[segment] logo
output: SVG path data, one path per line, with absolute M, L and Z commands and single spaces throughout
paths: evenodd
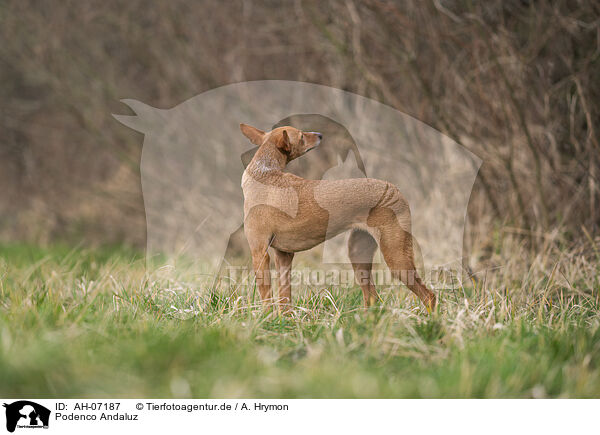
M 6 427 L 9 432 L 14 432 L 16 428 L 26 428 L 30 429 L 41 428 L 48 429 L 49 421 L 51 411 L 43 406 L 31 401 L 22 400 L 7 404 L 2 404 L 6 409 Z
M 350 232 L 342 225 L 353 212 L 346 197 L 330 195 L 332 183 L 342 180 L 365 178 L 382 180 L 398 188 L 410 206 L 412 221 L 402 228 L 411 238 L 422 276 L 429 285 L 446 289 L 461 280 L 463 268 L 463 236 L 469 200 L 481 160 L 457 142 L 418 120 L 381 103 L 331 87 L 290 81 L 267 80 L 231 84 L 195 96 L 169 109 L 154 108 L 136 100 L 123 100 L 135 115 L 112 115 L 121 123 L 144 134 L 140 171 L 147 227 L 147 258 L 165 258 L 167 262 L 178 259 L 199 261 L 208 276 L 227 275 L 226 270 L 252 264 L 250 249 L 245 236 L 245 211 L 253 208 L 274 209 L 285 219 L 295 220 L 302 201 L 311 201 L 311 208 L 320 212 L 318 236 L 322 242 L 311 248 L 310 257 L 335 267 L 349 264 L 348 247 Z M 258 178 L 244 177 L 245 170 L 260 146 L 240 133 L 240 122 L 267 131 L 286 125 L 307 132 L 322 132 L 320 145 L 305 155 L 286 163 L 284 171 L 312 181 L 315 198 L 301 199 L 294 188 L 275 185 Z M 379 254 L 369 251 L 368 262 L 382 262 Z M 245 199 L 242 185 L 255 194 Z M 446 272 L 456 280 L 437 279 Z M 361 227 L 368 228 L 368 222 L 360 222 Z

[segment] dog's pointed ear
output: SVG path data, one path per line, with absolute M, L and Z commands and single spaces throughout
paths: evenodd
M 249 125 L 241 123 L 240 128 L 241 132 L 254 144 L 258 146 L 262 144 L 264 138 L 265 132 Z
M 291 150 L 291 146 L 289 136 L 287 132 L 287 130 L 283 130 L 282 137 L 278 144 L 279 148 L 286 153 L 289 153 Z

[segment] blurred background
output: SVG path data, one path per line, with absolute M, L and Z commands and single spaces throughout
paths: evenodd
M 599 186 L 600 4 L 586 1 L 396 1 L 380 0 L 195 2 L 185 1 L 64 1 L 59 3 L 10 0 L 0 3 L 0 186 L 0 240 L 44 244 L 56 242 L 82 243 L 86 245 L 123 244 L 142 249 L 146 246 L 146 228 L 139 167 L 143 136 L 115 121 L 111 113 L 132 114 L 119 100 L 128 97 L 159 108 L 170 108 L 204 91 L 235 82 L 266 79 L 305 81 L 339 88 L 385 103 L 426 123 L 460 143 L 483 159 L 469 206 L 468 244 L 484 259 L 498 233 L 518 234 L 534 246 L 551 237 L 572 245 L 596 237 L 600 219 Z

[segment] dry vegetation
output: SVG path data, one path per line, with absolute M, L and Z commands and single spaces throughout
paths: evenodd
M 530 267 L 522 259 L 524 247 L 513 237 L 505 237 L 494 255 L 505 267 L 485 275 L 479 283 L 440 293 L 439 308 L 429 317 L 413 295 L 394 286 L 380 289 L 381 303 L 366 312 L 360 308 L 362 293 L 358 287 L 297 285 L 294 290 L 295 309 L 289 318 L 263 312 L 254 285 L 227 284 L 213 289 L 210 278 L 195 269 L 146 268 L 144 259 L 127 251 L 44 249 L 19 245 L 0 247 L 0 393 L 4 397 L 199 397 L 346 398 L 489 398 L 598 397 L 600 393 L 600 303 L 597 290 L 598 261 L 589 262 L 577 252 L 560 252 L 558 264 L 548 260 L 556 255 L 552 246 L 536 254 Z
M 144 213 L 139 182 L 139 157 L 143 138 L 116 122 L 109 114 L 123 112 L 120 98 L 134 98 L 165 109 L 203 91 L 233 82 L 268 78 L 307 81 L 342 88 L 380 101 L 412 115 L 456 139 L 485 160 L 468 210 L 479 234 L 488 234 L 493 221 L 536 235 L 534 243 L 542 243 L 544 232 L 560 226 L 570 240 L 585 240 L 582 225 L 593 236 L 600 218 L 598 198 L 598 114 L 600 63 L 599 8 L 595 2 L 466 1 L 396 2 L 375 0 L 319 2 L 299 0 L 282 4 L 271 2 L 115 2 L 67 2 L 58 7 L 26 1 L 9 1 L 0 6 L 0 31 L 4 42 L 0 47 L 0 89 L 2 101 L 0 177 L 4 188 L 0 203 L 2 236 L 6 238 L 46 241 L 79 238 L 98 243 L 123 242 L 144 246 Z

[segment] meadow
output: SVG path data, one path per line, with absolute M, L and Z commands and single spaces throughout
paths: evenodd
M 576 249 L 550 242 L 536 254 L 515 238 L 499 237 L 491 257 L 495 265 L 478 272 L 468 286 L 440 292 L 437 310 L 430 316 L 402 285 L 379 289 L 381 302 L 367 311 L 363 310 L 360 287 L 294 287 L 294 315 L 285 317 L 261 310 L 257 294 L 250 285 L 231 292 L 229 285 L 210 289 L 206 276 L 195 270 L 168 270 L 164 267 L 148 268 L 143 254 L 123 248 L 82 249 L 56 245 L 45 248 L 17 243 L 0 245 L 0 396 L 42 398 L 54 397 L 303 398 L 483 398 L 600 397 L 600 306 L 598 294 L 598 250 L 592 242 Z

